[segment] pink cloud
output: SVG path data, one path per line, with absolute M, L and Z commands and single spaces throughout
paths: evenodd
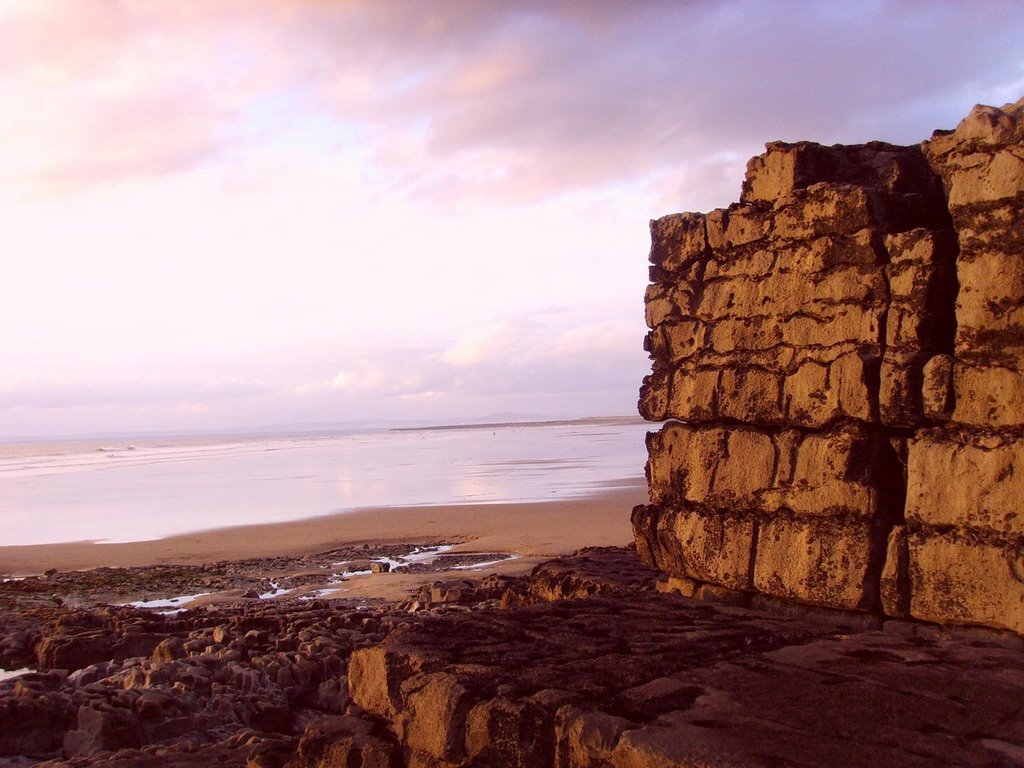
M 163 4 L 35 0 L 0 19 L 0 110 L 11 117 L 0 165 L 6 177 L 61 187 L 169 173 L 223 160 L 226 148 L 259 151 L 284 125 L 272 125 L 257 139 L 245 131 L 255 109 L 266 100 L 288 99 L 296 111 L 332 123 L 361 126 L 366 143 L 351 148 L 396 189 L 434 202 L 461 198 L 530 202 L 562 192 L 653 177 L 693 178 L 704 157 L 729 152 L 750 155 L 767 139 L 812 137 L 827 141 L 855 141 L 878 137 L 907 142 L 966 111 L 972 102 L 1020 83 L 1022 5 L 997 1 L 978 6 L 921 2 L 788 3 L 766 12 L 757 2 L 475 2 L 230 0 Z

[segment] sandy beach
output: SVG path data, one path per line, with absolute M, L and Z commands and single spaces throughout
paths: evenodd
M 640 480 L 618 483 L 592 496 L 547 502 L 372 508 L 281 523 L 232 527 L 140 542 L 106 544 L 87 542 L 0 547 L 0 573 L 11 575 L 37 574 L 53 567 L 65 571 L 106 566 L 124 567 L 163 564 L 197 564 L 226 560 L 308 554 L 347 544 L 457 542 L 456 550 L 477 550 L 514 553 L 520 557 L 497 571 L 519 571 L 544 558 L 573 551 L 584 546 L 622 545 L 631 542 L 630 512 L 633 506 L 647 501 L 646 482 Z

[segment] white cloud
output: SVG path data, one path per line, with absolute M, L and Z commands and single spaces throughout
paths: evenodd
M 701 210 L 735 200 L 747 157 L 771 139 L 918 141 L 937 127 L 952 127 L 974 102 L 1016 99 L 1024 71 L 1024 6 L 1017 2 L 791 2 L 771 7 L 749 0 L 716 2 L 478 2 L 227 0 L 160 3 L 95 0 L 0 0 L 0 216 L 0 353 L 6 377 L 30 383 L 0 390 L 0 428 L 9 433 L 110 425 L 207 426 L 485 410 L 628 408 L 647 365 L 641 347 L 648 218 L 681 209 Z
M 458 368 L 470 367 L 484 363 L 516 362 L 525 350 L 532 350 L 538 341 L 536 335 L 538 328 L 537 322 L 529 318 L 505 319 L 493 320 L 482 325 L 472 327 L 458 337 L 442 352 L 440 357 L 443 362 Z

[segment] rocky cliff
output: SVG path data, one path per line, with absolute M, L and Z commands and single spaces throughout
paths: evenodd
M 940 131 L 919 146 L 775 144 L 749 162 L 740 200 L 727 209 L 667 216 L 652 222 L 651 281 L 645 300 L 653 370 L 641 388 L 640 411 L 647 420 L 668 422 L 648 438 L 651 504 L 634 509 L 634 529 L 641 558 L 670 575 L 668 585 L 688 595 L 717 590 L 741 600 L 783 598 L 817 605 L 939 622 L 986 625 L 1024 632 L 1024 148 L 1023 100 L 1002 108 L 976 107 L 954 131 Z

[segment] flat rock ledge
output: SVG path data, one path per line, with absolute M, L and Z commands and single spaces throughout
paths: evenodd
M 443 581 L 401 605 L 356 606 L 342 601 L 293 601 L 219 606 L 168 616 L 111 606 L 22 617 L 0 642 L 34 647 L 38 671 L 0 684 L 0 766 L 250 766 L 254 768 L 508 766 L 702 766 L 1007 766 L 1024 764 L 1024 641 L 1015 635 L 861 616 L 780 603 L 761 610 L 686 597 L 657 589 L 657 574 L 641 565 L 633 549 L 591 549 L 540 566 L 527 578 Z

